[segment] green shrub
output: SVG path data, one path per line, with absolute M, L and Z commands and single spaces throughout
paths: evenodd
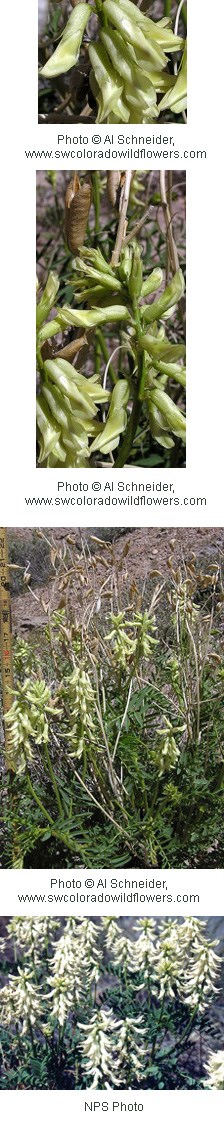
M 63 545 L 51 548 L 55 579 L 49 592 L 48 623 L 34 644 L 17 639 L 14 652 L 16 677 L 15 696 L 7 717 L 10 740 L 6 768 L 10 774 L 3 777 L 4 801 L 4 836 L 3 857 L 7 865 L 24 858 L 27 866 L 55 865 L 167 867 L 223 865 L 224 851 L 223 814 L 224 778 L 223 751 L 223 670 L 221 652 L 222 586 L 218 566 L 201 575 L 193 563 L 176 570 L 171 559 L 169 580 L 156 586 L 152 572 L 150 602 L 132 585 L 126 605 L 119 580 L 126 567 L 126 546 L 116 562 L 113 546 L 107 548 L 106 576 L 100 552 L 92 558 L 84 546 L 80 553 L 71 541 L 65 554 Z M 79 579 L 79 613 L 73 611 L 72 588 Z M 160 600 L 166 601 L 166 632 L 163 636 Z M 97 581 L 97 565 L 103 568 Z
M 59 918 L 12 918 L 7 927 L 8 938 L 2 945 L 1 1032 L 1 1088 L 120 1089 L 199 1089 L 204 1085 L 222 1087 L 223 1065 L 210 1063 L 222 1055 L 213 1053 L 215 1038 L 209 1023 L 210 1009 L 218 983 L 220 958 L 215 951 L 216 942 L 209 941 L 201 919 L 159 919 L 159 925 L 149 918 L 136 920 L 127 937 L 116 918 L 81 919 L 69 918 L 66 925 Z M 194 1051 L 198 1044 L 202 1052 L 204 1033 L 209 1030 L 211 1039 L 209 1064 L 203 1066 Z M 9 942 L 14 945 L 14 961 L 8 956 Z

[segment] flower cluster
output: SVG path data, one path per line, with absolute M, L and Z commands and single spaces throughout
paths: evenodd
M 37 424 L 40 441 L 40 448 L 39 463 L 47 461 L 49 466 L 58 466 L 61 462 L 65 466 L 85 466 L 90 454 L 89 443 L 89 438 L 97 435 L 97 426 L 94 422 L 94 418 L 97 414 L 99 404 L 108 401 L 108 392 L 102 388 L 97 376 L 93 375 L 88 379 L 76 370 L 71 363 L 62 358 L 57 358 L 45 361 L 41 392 L 37 399 Z
M 54 955 L 49 962 L 51 970 L 48 982 L 49 988 L 49 998 L 52 1002 L 52 1008 L 51 1013 L 52 1021 L 56 1021 L 60 1027 L 64 1027 L 65 1021 L 72 1007 L 80 1003 L 97 983 L 100 973 L 99 969 L 101 954 L 97 942 L 100 929 L 87 918 L 80 922 L 69 919 L 62 935 L 54 946 Z
M 152 648 L 157 642 L 154 636 L 156 629 L 155 615 L 150 616 L 146 611 L 142 613 L 138 612 L 134 613 L 132 620 L 126 619 L 125 612 L 120 612 L 117 614 L 111 613 L 110 617 L 112 625 L 112 630 L 106 637 L 106 641 L 110 642 L 112 639 L 114 657 L 121 670 L 126 670 L 128 664 L 134 667 L 136 662 L 144 658 L 149 658 L 152 653 Z M 129 629 L 132 634 L 127 634 Z
M 165 328 L 157 324 L 162 317 L 172 313 L 176 304 L 183 295 L 184 283 L 181 271 L 177 271 L 171 282 L 157 300 L 146 306 L 141 306 L 139 311 L 142 324 L 142 333 L 138 339 L 137 346 L 145 352 L 145 397 L 152 436 L 164 447 L 170 448 L 175 444 L 172 435 L 185 439 L 185 420 L 181 411 L 166 391 L 166 385 L 169 377 L 185 387 L 186 373 L 185 368 L 178 362 L 183 358 L 185 351 L 183 344 L 170 344 L 165 332 Z M 99 250 L 81 248 L 82 257 L 74 259 L 73 266 L 77 277 L 75 284 L 76 302 L 87 301 L 95 306 L 99 306 L 109 293 L 128 306 L 137 300 L 143 300 L 157 290 L 162 284 L 163 274 L 160 268 L 156 269 L 143 279 L 141 251 L 138 243 L 134 240 L 128 245 L 123 247 L 118 265 L 114 267 L 107 262 Z M 91 450 L 103 449 L 102 443 L 106 435 L 104 430 L 93 442 Z M 135 350 L 135 345 L 131 330 L 128 346 Z
M 88 673 L 83 666 L 77 664 L 72 673 L 67 679 L 64 694 L 66 703 L 69 708 L 69 723 L 72 726 L 67 735 L 69 740 L 69 748 L 70 756 L 80 759 L 82 755 L 86 741 L 93 743 L 95 736 L 95 725 L 93 717 L 95 694 Z
M 149 1049 L 144 1042 L 144 1037 L 146 1030 L 143 1025 L 143 1019 L 141 1015 L 134 1019 L 128 1017 L 124 1020 L 116 1020 L 111 1009 L 100 1009 L 84 1024 L 79 1024 L 82 1034 L 80 1046 L 85 1073 L 90 1082 L 90 1089 L 117 1087 L 125 1084 L 128 1070 L 132 1076 L 133 1070 L 138 1083 L 145 1077 L 147 1063 L 149 1055 Z
M 90 1085 L 91 1089 L 105 1088 L 107 1089 L 113 1086 L 117 1088 L 122 1084 L 117 1072 L 118 1064 L 116 1050 L 117 1032 L 120 1027 L 120 1023 L 115 1018 L 111 1009 L 101 1009 L 94 1012 L 90 1020 L 83 1024 L 79 1023 L 79 1028 L 83 1033 L 81 1037 L 80 1047 L 82 1055 L 83 1064 L 87 1078 L 91 1080 Z
M 98 375 L 94 374 L 87 378 L 63 357 L 55 357 L 43 361 L 42 348 L 47 340 L 68 326 L 74 326 L 86 329 L 111 321 L 117 321 L 129 319 L 129 310 L 124 306 L 105 307 L 100 310 L 75 310 L 65 306 L 57 310 L 57 317 L 50 321 L 47 320 L 55 301 L 59 283 L 58 276 L 51 272 L 42 296 L 37 306 L 37 363 L 41 378 L 41 389 L 37 399 L 37 435 L 39 447 L 39 462 L 53 467 L 61 464 L 71 467 L 85 466 L 92 451 L 101 447 L 98 437 L 103 430 L 103 425 L 96 420 L 99 407 L 109 401 L 108 417 L 103 442 L 103 448 L 111 450 L 119 441 L 120 434 L 126 425 L 126 415 L 124 410 L 129 398 L 129 387 L 126 381 L 121 380 L 111 394 L 99 381 Z M 94 440 L 90 449 L 89 440 Z
M 183 733 L 185 729 L 185 725 L 176 727 L 174 731 L 172 723 L 165 717 L 164 721 L 165 723 L 162 728 L 156 729 L 156 733 L 160 739 L 156 748 L 151 754 L 154 763 L 158 765 L 159 773 L 159 778 L 166 772 L 175 767 L 176 763 L 180 756 L 180 750 L 176 742 L 176 734 Z
M 147 1039 L 147 1030 L 144 1025 L 143 1015 L 140 1015 L 134 1018 L 128 1017 L 120 1023 L 120 1029 L 117 1035 L 117 1053 L 119 1061 L 119 1068 L 122 1072 L 124 1081 L 126 1079 L 128 1067 L 131 1075 L 134 1074 L 139 1084 L 147 1076 L 147 1069 L 151 1049 Z
M 211 997 L 211 994 L 220 991 L 216 986 L 217 977 L 221 960 L 214 951 L 214 944 L 205 939 L 203 928 L 196 918 L 191 922 L 189 918 L 189 922 L 183 932 L 184 936 L 184 947 L 190 937 L 190 953 L 188 971 L 188 982 L 185 987 L 185 1000 L 188 1006 L 192 1008 L 197 1007 L 199 1012 L 203 1012 L 206 1008 Z
M 159 936 L 156 935 L 155 924 L 150 918 L 138 920 L 136 927 L 137 940 L 133 942 L 124 937 L 119 927 L 108 919 L 107 926 L 108 944 L 113 954 L 114 965 L 118 968 L 126 967 L 129 973 L 138 976 L 137 990 L 147 987 L 149 992 L 159 1000 L 168 997 L 172 999 L 177 993 L 180 1000 L 192 1010 L 196 1007 L 199 1012 L 206 1010 L 213 991 L 217 992 L 216 984 L 221 958 L 214 953 L 214 944 L 208 941 L 204 932 L 204 923 L 197 919 L 190 918 L 181 923 L 174 919 L 165 919 L 159 927 Z
M 199 619 L 200 610 L 196 603 L 193 600 L 194 584 L 191 577 L 185 578 L 180 574 L 177 580 L 177 584 L 173 594 L 173 603 L 175 608 L 174 619 L 176 624 L 178 616 L 183 634 L 185 630 L 186 619 L 191 627 L 194 627 Z
M 15 951 L 26 951 L 26 959 L 29 958 L 34 964 L 41 962 L 43 953 L 45 954 L 58 926 L 54 918 L 42 917 L 32 918 L 28 918 L 13 917 L 7 927 L 8 936 L 13 938 Z
M 104 919 L 107 931 L 107 945 L 113 957 L 113 961 L 114 967 L 118 969 L 120 968 L 130 970 L 132 969 L 132 954 L 133 944 L 130 940 L 121 930 L 114 918 Z
M 39 462 L 52 466 L 83 466 L 97 450 L 103 455 L 110 454 L 118 445 L 128 422 L 128 408 L 133 392 L 129 379 L 119 377 L 111 391 L 103 387 L 97 375 L 84 376 L 64 357 L 56 356 L 43 361 L 42 350 L 46 341 L 62 330 L 74 326 L 87 330 L 111 321 L 124 323 L 127 351 L 132 355 L 135 373 L 137 373 L 139 356 L 144 357 L 144 386 L 140 387 L 138 393 L 144 404 L 153 437 L 164 447 L 174 446 L 173 434 L 184 440 L 186 427 L 184 415 L 165 389 L 170 378 L 185 387 L 186 375 L 183 365 L 179 363 L 185 355 L 184 344 L 170 344 L 163 325 L 159 325 L 160 319 L 171 314 L 184 293 L 184 280 L 181 270 L 177 271 L 172 280 L 157 300 L 145 305 L 145 299 L 161 287 L 163 276 L 161 269 L 156 269 L 143 280 L 141 250 L 134 239 L 131 244 L 123 247 L 118 267 L 110 265 L 98 249 L 81 248 L 82 257 L 74 260 L 73 266 L 76 274 L 75 289 L 76 303 L 88 301 L 88 309 L 74 309 L 68 306 L 58 307 L 56 319 L 46 320 L 54 303 L 59 283 L 56 275 L 50 274 L 43 294 L 37 306 L 37 361 L 41 379 L 41 389 L 37 399 L 37 426 L 39 449 Z M 99 416 L 99 408 L 108 403 L 104 423 Z M 136 302 L 139 306 L 138 317 L 136 322 Z M 112 305 L 104 305 L 109 299 Z M 115 305 L 113 300 L 121 302 Z
M 163 109 L 171 108 L 174 113 L 180 114 L 186 107 L 186 55 L 184 51 L 178 76 L 172 75 L 169 68 L 170 56 L 184 50 L 184 42 L 182 38 L 174 34 L 171 27 L 171 21 L 167 18 L 155 22 L 147 17 L 132 0 L 120 0 L 119 9 L 114 0 L 105 0 L 97 9 L 99 24 L 99 35 L 95 42 L 90 42 L 88 49 L 91 66 L 90 85 L 98 107 L 97 121 L 146 123 L 155 121 Z M 70 16 L 60 42 L 42 70 L 42 75 L 49 78 L 65 73 L 77 64 L 83 35 L 92 11 L 91 5 L 80 2 L 74 9 Z
M 14 976 L 9 976 L 8 983 L 0 991 L 1 1023 L 3 1027 L 12 1024 L 19 1023 L 21 1034 L 24 1037 L 31 1029 L 40 1024 L 42 1013 L 41 988 L 34 983 L 32 970 L 28 967 L 18 968 L 18 975 Z
M 27 678 L 14 693 L 14 700 L 5 717 L 9 741 L 7 756 L 8 767 L 20 775 L 25 771 L 26 763 L 33 760 L 32 741 L 37 746 L 47 745 L 49 737 L 49 715 L 60 716 L 61 711 L 52 703 L 50 690 L 44 680 Z

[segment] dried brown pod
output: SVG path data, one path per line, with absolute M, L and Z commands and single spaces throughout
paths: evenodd
M 120 171 L 117 170 L 113 171 L 107 171 L 107 193 L 109 202 L 113 207 L 118 206 L 119 198 L 118 200 L 120 185 L 121 187 L 121 177 L 122 175 Z
M 76 172 L 67 187 L 65 198 L 65 228 L 66 240 L 70 251 L 76 254 L 78 248 L 82 246 L 84 242 L 91 203 L 92 195 L 91 184 L 86 181 L 82 185 Z

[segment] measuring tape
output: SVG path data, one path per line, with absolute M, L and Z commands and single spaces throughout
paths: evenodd
M 8 711 L 12 703 L 13 679 L 12 637 L 11 616 L 11 608 L 9 576 L 7 530 L 0 527 L 0 629 L 1 651 L 2 686 L 3 708 L 3 715 Z M 5 745 L 7 750 L 8 746 L 7 729 L 5 725 Z

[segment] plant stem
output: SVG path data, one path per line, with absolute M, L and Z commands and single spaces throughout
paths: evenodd
M 100 191 L 99 172 L 92 172 L 93 199 L 95 218 L 95 232 L 94 245 L 97 246 L 98 241 L 98 237 L 100 230 Z
M 75 775 L 79 782 L 92 800 L 95 805 L 103 814 L 120 832 L 122 837 L 127 844 L 127 845 L 131 850 L 131 845 L 126 832 L 118 823 L 116 819 L 114 819 L 107 809 L 104 809 L 101 803 L 95 799 L 94 795 L 92 794 L 87 786 L 73 765 L 73 770 Z
M 45 755 L 54 792 L 56 797 L 59 813 L 62 819 L 64 815 L 63 808 L 59 792 L 58 787 L 53 768 L 50 756 L 47 741 L 44 746 Z
M 121 194 L 120 211 L 119 219 L 115 244 L 111 259 L 111 266 L 117 266 L 119 261 L 126 228 L 126 217 L 129 199 L 130 189 L 131 185 L 132 171 L 128 170 L 125 175 L 125 181 L 123 190 Z
M 66 845 L 68 849 L 74 852 L 75 848 L 75 843 L 65 834 L 54 827 L 54 823 L 52 818 L 49 814 L 39 798 L 32 784 L 28 771 L 27 772 L 26 777 L 29 790 L 35 802 L 42 812 L 50 825 L 46 830 L 50 830 L 52 835 L 57 838 L 61 841 Z M 77 848 L 77 852 L 82 858 L 86 866 L 86 857 L 85 853 L 79 843 Z
M 143 351 L 139 354 L 138 369 L 138 378 L 134 388 L 132 410 L 130 416 L 128 425 L 115 463 L 115 467 L 123 467 L 127 461 L 130 453 L 135 436 L 140 414 L 141 406 L 141 402 L 139 399 L 139 392 L 141 385 L 144 368 L 144 353 Z
M 26 778 L 29 790 L 38 807 L 39 807 L 42 812 L 42 813 L 47 820 L 49 824 L 53 825 L 53 820 L 40 799 L 37 794 L 32 784 L 28 770 L 26 772 Z
M 184 25 L 186 31 L 187 33 L 187 6 L 188 5 L 184 4 L 182 9 L 181 14 L 182 21 Z
M 31 1043 L 33 1054 L 35 1057 L 35 1047 L 33 1035 L 32 1025 L 30 1021 L 30 1019 L 28 1022 L 29 1032 Z

